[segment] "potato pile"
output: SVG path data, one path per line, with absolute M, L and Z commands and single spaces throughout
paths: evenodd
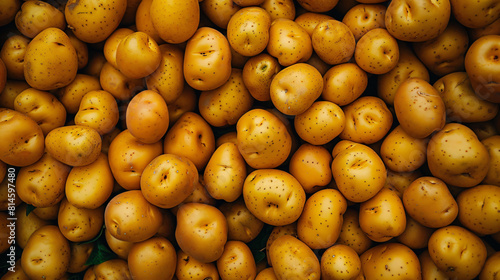
M 149 279 L 269 279 L 498 279 L 500 265 L 500 0 L 491 0 L 99 0 L 1 0 L 0 5 L 0 226 L 1 279 Z

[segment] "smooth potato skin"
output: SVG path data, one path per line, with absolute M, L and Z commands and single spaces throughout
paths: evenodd
M 255 239 L 264 227 L 264 223 L 252 214 L 248 209 L 245 204 L 243 199 L 238 199 L 238 200 L 221 204 L 219 208 L 226 218 L 228 226 L 228 240 L 234 240 L 241 241 L 247 243 Z
M 244 56 L 256 56 L 266 49 L 270 38 L 269 30 L 272 21 L 271 17 L 267 11 L 260 7 L 246 7 L 237 11 L 230 19 L 227 26 L 227 38 L 232 48 L 238 53 Z
M 250 249 L 246 244 L 241 241 L 228 241 L 224 247 L 224 251 L 220 258 L 217 261 L 217 268 L 219 272 L 221 279 L 255 279 L 257 272 L 256 264 Z
M 325 251 L 321 257 L 321 278 L 325 280 L 344 279 L 354 279 L 360 274 L 361 270 L 361 261 L 358 254 L 350 246 L 339 244 L 330 247 Z
M 175 44 L 181 43 L 187 41 L 197 30 L 200 19 L 199 15 L 200 13 L 200 8 L 197 0 L 191 0 L 179 2 L 174 0 L 162 1 L 164 0 L 153 0 L 150 9 L 150 17 L 154 27 L 158 32 L 161 39 L 168 43 Z
M 177 255 L 174 247 L 169 240 L 163 237 L 153 237 L 148 240 L 136 243 L 131 247 L 127 261 L 132 279 L 170 279 L 174 276 L 177 262 Z
M 404 245 L 399 243 L 388 243 L 375 246 L 363 253 L 360 257 L 361 261 L 362 273 L 366 280 L 385 279 L 389 279 L 393 277 L 398 279 L 417 280 L 422 279 L 421 266 L 417 256 L 411 249 Z
M 289 172 L 300 182 L 306 193 L 313 193 L 326 187 L 332 181 L 331 168 L 332 156 L 326 148 L 306 143 L 304 143 L 298 148 L 292 156 L 289 163 Z
M 291 279 L 289 280 L 300 279 L 320 279 L 321 275 L 320 266 L 320 262 L 312 250 L 304 243 L 298 239 L 290 235 L 284 235 L 277 238 L 271 245 L 269 252 L 274 271 L 277 279 Z
M 113 96 L 109 92 L 102 90 L 93 90 L 86 93 L 81 99 L 79 109 L 75 116 L 75 124 L 87 126 L 96 129 L 100 135 L 103 135 L 110 132 L 117 124 L 119 120 L 119 110 L 117 102 Z
M 192 280 L 194 275 L 200 276 L 200 279 L 206 279 L 219 280 L 219 275 L 216 264 L 215 262 L 205 263 L 201 262 L 190 256 L 181 250 L 177 250 L 177 261 L 175 275 L 178 280 Z
M 104 212 L 105 208 L 104 206 L 94 209 L 79 208 L 71 204 L 67 199 L 63 199 L 60 204 L 58 215 L 58 225 L 61 232 L 69 241 L 76 242 L 83 242 L 91 240 L 97 236 L 101 230 L 104 222 Z
M 500 216 L 497 210 L 500 203 L 500 186 L 490 185 L 479 185 L 466 190 L 460 193 L 457 198 L 458 208 L 458 219 L 465 227 L 479 235 L 486 235 L 500 232 Z
M 47 28 L 52 27 L 58 28 L 62 30 L 65 28 L 66 23 L 65 18 L 63 13 L 51 4 L 41 1 L 28 1 L 23 3 L 15 18 L 15 23 L 18 30 L 24 35 L 29 38 L 33 38 L 40 32 Z

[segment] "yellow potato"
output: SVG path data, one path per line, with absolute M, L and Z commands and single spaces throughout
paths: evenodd
M 107 243 L 110 248 L 119 258 L 123 259 L 127 259 L 131 248 L 135 243 L 118 239 L 111 235 L 110 231 L 106 228 L 105 231 L 105 238 Z
M 15 19 L 16 14 L 19 9 L 20 9 L 21 5 L 22 4 L 20 0 L 10 0 L 6 1 L 3 1 L 0 6 L 0 10 L 4 11 L 0 14 L 0 26 L 2 26 L 6 25 Z
M 486 147 L 490 156 L 490 163 L 489 167 L 488 172 L 482 183 L 500 186 L 500 153 L 498 147 L 500 147 L 500 135 L 494 135 L 489 137 L 482 140 L 482 144 Z
M 265 223 L 275 226 L 283 226 L 294 222 L 300 217 L 306 201 L 305 191 L 297 180 L 290 173 L 276 169 L 258 169 L 249 174 L 245 180 L 243 188 L 243 196 L 246 205 L 252 214 Z
M 127 262 L 121 259 L 111 259 L 94 266 L 90 267 L 85 273 L 84 280 L 106 279 L 107 280 L 132 280 Z
M 78 112 L 80 105 L 82 99 L 85 94 L 91 91 L 97 91 L 102 89 L 98 77 L 93 76 L 84 74 L 77 74 L 74 80 L 68 85 L 62 88 L 57 91 L 57 95 L 59 100 L 64 106 L 68 114 L 75 114 Z
M 30 88 L 31 88 L 25 81 L 9 80 L 7 80 L 5 86 L 4 90 L 1 92 L 0 97 L 0 106 L 3 108 L 10 109 L 14 110 L 14 101 L 18 94 L 24 90 Z
M 298 3 L 306 10 L 312 12 L 317 12 L 319 13 L 326 12 L 332 9 L 337 5 L 339 1 L 337 0 L 298 0 Z
M 254 279 L 257 273 L 256 264 L 254 258 L 250 249 L 244 242 L 240 241 L 227 241 L 224 247 L 224 251 L 216 263 L 217 265 L 217 269 L 222 280 L 223 279 Z
M 106 206 L 104 217 L 105 225 L 112 236 L 120 240 L 132 242 L 138 242 L 146 240 L 150 238 L 157 233 L 162 223 L 162 214 L 158 208 L 147 201 L 142 194 L 140 190 L 129 190 L 121 193 L 113 197 Z
M 133 79 L 138 79 L 146 77 L 155 71 L 160 65 L 162 58 L 161 52 L 158 45 L 154 39 L 146 33 L 138 31 L 130 34 L 121 40 L 116 49 L 116 68 L 126 76 Z
M 218 280 L 219 276 L 217 268 L 215 263 L 204 263 L 197 260 L 188 255 L 180 249 L 177 253 L 177 260 L 175 276 L 176 276 L 178 280 L 186 280 L 193 279 L 193 275 L 199 276 L 202 279 L 207 279 Z
M 203 12 L 214 24 L 223 29 L 227 29 L 228 23 L 230 19 L 241 7 L 231 0 L 204 0 L 200 2 L 200 7 Z
M 93 90 L 86 93 L 81 99 L 79 109 L 75 116 L 74 120 L 76 125 L 88 126 L 96 130 L 101 135 L 111 132 L 117 124 L 119 120 L 119 112 L 118 105 L 114 97 L 109 92 L 102 90 Z
M 77 38 L 71 30 L 67 30 L 67 33 L 72 45 L 73 45 L 77 54 L 78 62 L 78 68 L 79 70 L 84 68 L 87 66 L 89 59 L 89 53 L 87 43 L 84 42 Z
M 406 224 L 405 231 L 396 238 L 397 241 L 405 245 L 414 250 L 423 249 L 427 247 L 428 241 L 431 235 L 434 231 L 434 229 L 424 226 L 413 219 L 407 215 L 406 220 Z
M 328 64 L 334 65 L 348 62 L 354 54 L 356 43 L 354 36 L 349 27 L 340 21 L 334 20 L 326 20 L 318 24 L 311 35 L 312 45 L 315 52 L 320 58 Z
M 246 206 L 243 199 L 238 199 L 237 201 L 231 202 L 222 203 L 219 208 L 226 218 L 228 226 L 228 240 L 235 240 L 242 241 L 246 243 L 251 241 L 258 236 L 262 229 L 264 225 L 264 223 L 252 214 Z
M 317 25 L 323 21 L 327 20 L 331 20 L 334 18 L 326 14 L 311 12 L 306 12 L 302 14 L 301 14 L 296 17 L 294 21 L 300 25 L 309 35 L 310 36 L 312 36 L 314 30 Z
M 107 37 L 103 47 L 103 52 L 107 62 L 111 64 L 114 67 L 118 69 L 116 56 L 118 47 L 123 40 L 125 38 L 129 35 L 134 33 L 134 30 L 133 30 L 129 28 L 118 28 L 108 37 Z
M 198 102 L 198 96 L 195 92 L 193 88 L 185 84 L 182 92 L 172 103 L 168 103 L 167 106 L 169 111 L 169 115 L 170 127 L 186 112 L 193 112 L 196 110 Z
M 300 182 L 306 193 L 313 193 L 326 187 L 332 181 L 331 167 L 332 157 L 330 153 L 325 147 L 304 143 L 295 151 L 290 160 L 289 165 L 289 172 Z
M 50 131 L 45 140 L 45 146 L 48 153 L 56 159 L 70 166 L 82 166 L 87 165 L 95 161 L 99 156 L 101 152 L 101 147 L 102 141 L 98 131 L 92 128 L 80 125 L 71 125 L 57 128 Z
M 324 189 L 315 193 L 308 198 L 305 204 L 301 215 L 297 222 L 297 231 L 299 239 L 312 249 L 325 249 L 331 247 L 337 241 L 343 222 L 343 215 L 347 208 L 346 200 L 338 190 L 330 189 Z
M 145 279 L 147 280 L 152 279 L 172 279 L 175 273 L 177 259 L 177 255 L 174 246 L 166 238 L 160 237 L 152 237 L 151 239 L 136 243 L 131 247 L 127 261 L 132 279 L 138 279 L 136 280 Z
M 86 243 L 80 243 L 70 242 L 70 249 L 71 261 L 67 271 L 70 273 L 78 273 L 86 270 L 89 266 L 85 264 L 90 256 L 93 250 L 94 246 L 94 242 Z
M 499 269 L 500 265 L 500 254 L 499 252 L 495 252 L 495 253 L 488 257 L 479 275 L 479 280 L 495 279 L 494 278 L 496 274 L 497 276 L 499 272 L 500 273 Z
M 344 106 L 356 100 L 365 90 L 368 84 L 368 78 L 367 73 L 354 63 L 344 63 L 332 67 L 323 75 L 324 83 L 323 91 L 321 96 L 324 100 L 332 102 L 340 106 Z
M 458 218 L 461 224 L 470 230 L 480 235 L 488 235 L 500 232 L 500 225 L 498 221 L 500 217 L 499 212 L 496 210 L 500 203 L 500 187 L 493 185 L 478 185 L 474 187 L 463 191 L 457 196 L 458 210 Z
M 169 0 L 165 1 L 161 0 L 153 0 L 150 9 L 150 17 L 154 27 L 157 31 L 161 39 L 168 43 L 175 44 L 187 41 L 197 30 L 200 19 L 200 9 L 198 0 L 188 0 L 180 2 L 173 0 Z
M 277 280 L 277 278 L 272 267 L 268 267 L 259 272 L 256 277 L 255 280 Z
M 76 51 L 67 34 L 59 28 L 50 27 L 45 29 L 32 39 L 26 48 L 24 59 L 24 76 L 28 84 L 32 87 L 41 90 L 46 91 L 64 87 L 71 83 L 76 76 L 78 68 L 78 59 Z M 56 52 L 59 55 L 51 55 Z
M 244 56 L 255 56 L 265 50 L 268 44 L 270 36 L 270 29 L 272 20 L 270 15 L 267 11 L 260 7 L 245 7 L 233 14 L 228 23 L 227 28 L 227 37 L 230 45 L 236 52 Z
M 198 180 L 198 171 L 192 161 L 185 157 L 167 153 L 160 155 L 151 161 L 144 169 L 141 176 L 140 188 L 145 199 L 152 204 L 162 208 L 171 208 L 177 206 L 187 198 L 193 191 Z
M 272 264 L 277 279 L 287 279 L 291 280 L 308 279 L 312 280 L 315 279 L 320 279 L 321 275 L 320 267 L 320 263 L 313 250 L 300 240 L 290 235 L 284 235 L 277 238 L 271 245 L 269 252 Z
M 416 254 L 411 249 L 404 245 L 399 243 L 388 243 L 375 246 L 363 253 L 360 257 L 361 261 L 362 273 L 366 279 L 386 279 L 390 278 L 407 279 L 419 280 L 422 279 L 421 268 L 419 260 Z
M 348 10 L 344 15 L 342 19 L 342 22 L 349 27 L 354 36 L 356 41 L 357 41 L 367 32 L 373 29 L 378 28 L 385 28 L 385 20 L 386 6 L 382 5 L 364 4 L 357 4 Z
M 133 79 L 129 78 L 122 73 L 116 68 L 109 63 L 105 62 L 100 72 L 99 79 L 102 89 L 110 93 L 118 100 L 129 101 L 133 96 L 133 95 L 142 90 L 144 85 L 144 79 Z
M 276 59 L 268 54 L 263 53 L 253 57 L 248 60 L 245 64 L 243 69 L 242 76 L 244 84 L 254 99 L 261 101 L 266 101 L 270 100 L 270 88 L 272 80 L 277 73 L 281 70 L 281 66 Z
M 105 208 L 104 206 L 94 209 L 79 208 L 71 204 L 67 199 L 63 199 L 60 204 L 57 223 L 61 232 L 69 241 L 76 242 L 83 242 L 91 240 L 99 234 L 102 228 L 104 221 L 104 212 Z
M 23 251 L 21 258 L 21 263 L 23 270 L 30 279 L 59 279 L 65 274 L 69 266 L 70 260 L 70 246 L 68 241 L 62 234 L 57 226 L 51 225 L 46 225 L 35 231 L 28 241 Z
M 77 38 L 86 43 L 95 43 L 104 41 L 108 36 L 112 34 L 119 25 L 125 13 L 127 6 L 127 0 L 119 0 L 99 2 L 91 0 L 68 0 L 64 10 L 65 17 L 69 27 L 73 32 Z
M 360 274 L 361 268 L 361 261 L 358 254 L 350 247 L 342 244 L 338 244 L 328 248 L 321 256 L 321 278 L 325 280 L 346 279 L 354 279 Z
M 452 14 L 463 26 L 471 28 L 476 28 L 483 27 L 493 22 L 500 17 L 500 9 L 497 1 L 493 0 L 481 1 L 474 5 L 466 1 L 458 0 L 450 0 L 452 8 Z
M 57 28 L 64 30 L 66 26 L 65 15 L 58 9 L 49 3 L 42 1 L 37 0 L 33 1 L 27 1 L 22 4 L 21 9 L 17 13 L 15 19 L 15 23 L 18 30 L 24 35 L 29 38 L 33 38 L 44 29 L 51 27 Z
M 313 50 L 311 38 L 305 29 L 303 28 L 297 23 L 288 19 L 280 18 L 273 21 L 270 28 L 269 33 L 270 34 L 269 41 L 267 45 L 267 52 L 272 56 L 278 59 L 280 65 L 285 67 L 297 63 L 306 62 L 311 57 Z
M 29 239 L 34 232 L 40 228 L 46 225 L 50 225 L 50 222 L 42 219 L 32 212 L 26 215 L 27 211 L 27 204 L 23 203 L 16 207 L 15 217 L 17 220 L 16 221 L 15 233 L 14 236 L 10 234 L 11 227 L 6 226 L 12 223 L 6 220 L 2 222 L 6 222 L 2 230 L 5 230 L 6 237 L 9 236 L 9 239 L 5 238 L 2 242 L 3 243 L 1 247 L 5 249 L 14 244 L 24 249 L 26 246 Z M 2 212 L 5 216 L 11 218 L 7 214 L 7 212 Z M 10 239 L 11 235 L 15 240 Z M 16 242 L 9 245 L 9 242 Z
M 397 41 L 385 28 L 375 28 L 365 33 L 356 44 L 354 56 L 356 63 L 364 70 L 369 73 L 380 75 L 388 72 L 395 68 L 399 59 L 399 49 Z
M 443 271 L 439 270 L 436 265 L 432 260 L 430 257 L 428 250 L 424 250 L 419 256 L 419 260 L 421 265 L 422 275 L 422 279 L 446 280 L 450 279 Z
M 296 19 L 295 18 L 296 13 L 295 6 L 293 0 L 286 0 L 282 1 L 274 0 L 264 0 L 264 2 L 260 4 L 260 8 L 261 7 L 267 11 L 271 17 L 271 21 L 272 21 L 278 18 L 286 18 L 292 20 Z
M 26 52 L 26 48 L 30 41 L 30 39 L 22 35 L 13 35 L 5 40 L 1 48 L 0 57 L 3 61 L 7 70 L 7 78 L 12 79 L 20 80 L 24 80 L 24 57 Z

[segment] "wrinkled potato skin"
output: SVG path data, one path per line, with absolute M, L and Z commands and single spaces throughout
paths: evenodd
M 500 231 L 499 215 L 497 210 L 500 203 L 500 187 L 493 185 L 479 185 L 472 188 L 465 190 L 459 194 L 457 198 L 458 208 L 458 218 L 462 225 L 463 225 L 470 230 L 480 235 L 487 235 L 496 233 Z

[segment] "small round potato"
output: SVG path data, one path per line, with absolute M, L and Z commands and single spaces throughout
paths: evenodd
M 272 262 L 271 262 L 269 250 L 273 242 L 278 238 L 283 235 L 290 235 L 298 239 L 296 222 L 290 224 L 282 226 L 274 226 L 267 240 L 266 245 L 266 253 L 267 261 L 268 265 L 272 267 Z
M 66 26 L 66 22 L 64 14 L 58 9 L 52 5 L 46 2 L 38 0 L 33 1 L 26 1 L 22 4 L 21 9 L 16 13 L 15 22 L 17 29 L 25 36 L 29 38 L 33 38 L 44 29 L 51 27 L 57 28 L 64 30 Z
M 500 204 L 500 187 L 493 185 L 479 185 L 463 191 L 457 196 L 458 210 L 458 218 L 461 224 L 470 230 L 481 235 L 488 235 L 500 232 L 500 212 L 497 210 Z
M 177 255 L 177 260 L 175 276 L 176 276 L 178 280 L 192 280 L 194 275 L 199 276 L 200 279 L 207 279 L 218 280 L 219 276 L 216 264 L 212 262 L 208 263 L 201 262 L 194 258 L 188 255 L 184 252 L 182 250 L 178 250 Z
M 221 204 L 219 208 L 226 218 L 228 226 L 228 240 L 236 240 L 241 241 L 247 243 L 251 241 L 258 236 L 262 229 L 264 225 L 264 223 L 253 215 L 248 209 L 245 204 L 243 199 L 238 199 L 238 200 Z
M 200 7 L 204 14 L 216 25 L 221 28 L 226 29 L 231 18 L 241 7 L 231 0 L 208 0 L 206 1 L 204 0 L 200 2 Z
M 129 28 L 118 28 L 107 38 L 104 44 L 103 48 L 103 52 L 107 62 L 108 62 L 114 67 L 118 69 L 116 56 L 118 47 L 123 40 L 125 38 L 129 35 L 134 33 L 134 30 L 133 30 Z
M 295 151 L 290 160 L 289 165 L 289 172 L 300 182 L 306 193 L 313 193 L 326 187 L 332 181 L 331 167 L 332 157 L 329 151 L 322 146 L 318 146 L 306 143 L 304 143 Z
M 227 37 L 230 45 L 236 52 L 244 56 L 255 56 L 265 50 L 269 42 L 271 22 L 272 22 L 270 14 L 267 11 L 260 7 L 246 7 L 237 11 L 230 19 L 227 26 Z
M 105 62 L 100 72 L 99 79 L 102 89 L 110 93 L 118 100 L 128 101 L 139 91 L 143 90 L 144 84 L 144 79 L 133 79 L 129 78 L 122 73 L 116 68 L 109 63 Z
M 19 35 L 13 35 L 5 40 L 1 48 L 0 57 L 3 61 L 7 70 L 7 78 L 9 79 L 24 80 L 24 58 L 26 51 L 27 46 L 31 40 L 25 36 Z
M 346 245 L 354 249 L 359 256 L 361 254 L 367 250 L 372 247 L 373 242 L 362 230 L 359 224 L 359 213 L 357 209 L 351 208 L 347 208 L 347 209 L 343 216 L 343 222 L 339 237 L 337 240 L 337 244 L 341 244 Z
M 75 114 L 78 112 L 80 105 L 82 99 L 85 94 L 91 91 L 97 91 L 102 89 L 98 77 L 93 76 L 85 74 L 77 74 L 74 80 L 68 85 L 62 88 L 57 91 L 57 95 L 59 100 L 64 106 L 68 114 Z
M 406 224 L 405 231 L 396 238 L 397 241 L 405 245 L 414 250 L 423 249 L 427 247 L 428 241 L 430 237 L 434 231 L 434 229 L 424 226 L 409 216 L 407 214 L 406 220 Z
M 161 52 L 158 45 L 154 39 L 146 33 L 138 31 L 130 34 L 121 40 L 116 49 L 116 68 L 126 76 L 132 79 L 138 79 L 143 78 L 153 73 L 160 65 L 162 58 Z
M 250 249 L 244 242 L 240 241 L 227 241 L 224 247 L 224 252 L 217 261 L 217 268 L 221 279 L 255 279 L 257 272 L 256 264 L 254 258 Z
M 154 27 L 157 31 L 161 39 L 168 43 L 175 44 L 181 43 L 187 41 L 197 30 L 200 20 L 200 9 L 198 0 L 188 0 L 180 2 L 173 0 L 163 1 L 165 0 L 153 0 L 150 9 L 150 17 Z
M 181 156 L 170 154 L 162 154 L 151 161 L 143 170 L 141 177 L 140 187 L 145 199 L 152 204 L 162 208 L 171 208 L 177 206 L 183 201 L 192 193 L 199 178 L 198 171 L 193 163 L 188 159 Z
M 275 76 L 281 69 L 280 65 L 276 59 L 268 54 L 260 54 L 251 58 L 245 63 L 242 74 L 242 77 L 244 84 L 254 99 L 261 101 L 266 101 L 270 100 L 270 88 L 272 80 Z
M 131 248 L 135 243 L 127 241 L 124 241 L 116 238 L 112 235 L 111 234 L 107 228 L 105 230 L 105 238 L 107 243 L 109 247 L 119 258 L 127 260 L 129 252 Z
M 358 254 L 350 247 L 346 245 L 338 244 L 329 248 L 322 254 L 321 259 L 321 278 L 325 280 L 346 279 L 355 279 L 360 274 L 361 270 L 361 261 Z
M 27 204 L 22 202 L 16 209 L 15 218 L 17 219 L 16 222 L 15 233 L 11 234 L 12 226 L 7 227 L 11 222 L 6 218 L 13 218 L 7 214 L 9 212 L 1 212 L 1 214 L 5 214 L 5 220 L 2 221 L 3 230 L 2 234 L 6 234 L 3 236 L 11 236 L 15 238 L 15 244 L 21 248 L 25 248 L 29 239 L 33 234 L 37 230 L 43 226 L 51 224 L 51 222 L 40 218 L 35 213 L 31 212 L 27 215 Z M 2 240 L 1 247 L 6 249 L 4 251 L 12 245 L 14 245 L 14 243 L 9 244 L 9 240 L 13 240 L 11 238 Z
M 332 67 L 323 75 L 324 83 L 323 91 L 321 96 L 324 100 L 333 102 L 339 106 L 344 106 L 356 100 L 366 90 L 368 83 L 368 77 L 367 73 L 354 63 L 343 63 Z
M 387 243 L 377 245 L 366 251 L 360 256 L 361 262 L 362 273 L 366 279 L 388 279 L 392 278 L 422 280 L 420 261 L 416 254 L 408 247 L 399 243 Z
M 108 92 L 103 90 L 92 90 L 84 95 L 81 100 L 79 109 L 75 116 L 74 120 L 76 125 L 81 125 L 93 128 L 101 135 L 107 134 L 113 130 L 119 121 L 119 112 L 118 105 L 115 98 Z
M 373 29 L 378 28 L 385 28 L 385 20 L 386 6 L 382 5 L 372 4 L 357 4 L 346 12 L 343 17 L 342 22 L 349 27 L 354 36 L 356 41 L 357 41 L 367 32 Z
M 249 174 L 244 182 L 243 191 L 243 196 L 246 205 L 252 214 L 265 223 L 275 226 L 283 226 L 294 222 L 300 217 L 306 201 L 305 191 L 297 180 L 290 173 L 276 169 L 258 169 Z
M 348 62 L 354 54 L 356 46 L 355 38 L 349 27 L 340 21 L 334 20 L 326 20 L 318 24 L 315 28 L 311 36 L 313 49 L 318 56 L 327 64 L 334 65 Z
M 307 279 L 311 280 L 320 279 L 321 273 L 320 263 L 313 250 L 300 240 L 290 235 L 284 235 L 277 238 L 271 245 L 269 251 L 270 257 L 274 271 L 278 279 Z
M 91 209 L 79 208 L 73 205 L 65 198 L 61 201 L 58 215 L 58 219 L 57 223 L 61 232 L 69 241 L 76 242 L 82 242 L 89 241 L 95 238 L 100 232 L 104 223 L 104 213 L 105 207 L 101 206 L 95 209 Z
M 399 49 L 397 41 L 385 28 L 376 28 L 369 31 L 362 36 L 356 44 L 354 56 L 356 63 L 364 70 L 369 73 L 380 75 L 388 72 L 393 69 L 397 65 L 399 58 Z
M 152 237 L 151 239 L 136 243 L 131 247 L 127 261 L 132 279 L 142 280 L 159 279 L 172 279 L 175 273 L 177 258 L 176 250 L 169 240 L 163 237 Z
M 269 32 L 270 33 L 269 42 L 267 45 L 267 52 L 272 56 L 278 59 L 280 65 L 285 67 L 290 65 L 307 61 L 311 57 L 313 50 L 311 38 L 305 29 L 303 28 L 297 23 L 291 20 L 283 18 L 279 18 L 272 22 Z

